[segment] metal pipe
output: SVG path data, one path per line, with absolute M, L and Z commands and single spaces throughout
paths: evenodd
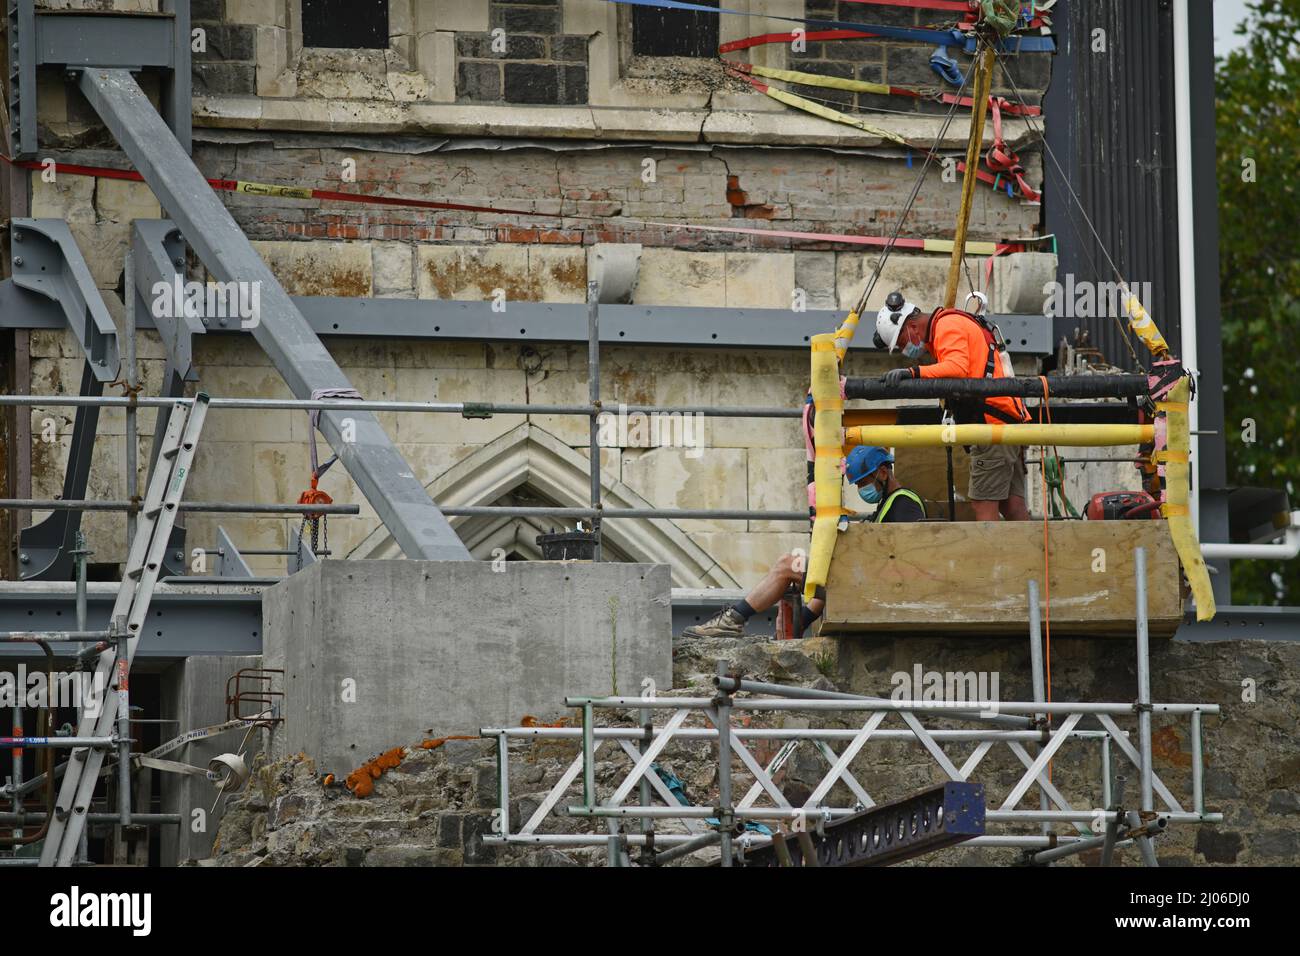
M 112 737 L 89 737 L 69 736 L 65 737 L 47 736 L 38 737 L 0 737 L 0 749 L 8 749 L 13 747 L 26 748 L 69 748 L 92 747 L 110 748 L 116 745 L 116 740 Z
M 466 417 L 479 417 L 495 415 L 541 414 L 595 417 L 603 411 L 589 405 L 573 404 L 483 403 L 466 402 L 448 403 L 343 399 L 323 400 L 228 398 L 211 398 L 209 408 L 266 410 L 271 409 L 376 411 L 406 413 L 460 414 Z M 802 413 L 798 407 L 776 406 L 740 406 L 736 407 L 699 405 L 681 406 L 627 405 L 619 404 L 619 413 L 631 414 L 692 415 L 728 418 L 800 418 Z M 130 404 L 129 399 L 112 396 L 26 395 L 0 395 L 0 406 L 79 407 L 83 406 L 124 407 Z M 193 404 L 193 398 L 152 396 L 139 398 L 136 403 L 139 408 L 157 408 Z
M 1202 725 L 1200 711 L 1191 714 L 1192 773 L 1193 807 L 1195 812 L 1204 813 L 1203 766 L 1202 737 Z
M 660 865 L 672 862 L 717 843 L 722 835 L 717 831 L 711 831 L 700 836 L 689 839 L 655 855 L 655 864 Z M 665 838 L 656 835 L 656 843 Z
M 76 565 L 76 592 L 75 596 L 76 622 L 77 631 L 84 634 L 87 630 L 87 576 L 85 540 L 83 533 L 78 529 L 75 538 L 76 547 L 74 551 Z
M 1113 786 L 1111 776 L 1111 743 L 1109 733 L 1102 737 L 1101 758 L 1101 774 L 1102 802 L 1103 806 L 1110 807 L 1112 803 Z
M 963 710 L 943 703 L 917 700 L 867 700 L 736 699 L 731 705 L 736 709 L 759 711 L 833 711 L 837 710 L 866 711 L 894 710 L 955 716 L 962 716 Z M 1139 708 L 1136 703 L 1100 702 L 1021 702 L 973 701 L 962 704 L 967 713 L 982 706 L 990 710 L 1012 715 L 1031 715 L 1040 711 L 1050 714 L 1119 715 L 1136 713 Z M 601 698 L 567 697 L 566 707 L 580 707 L 589 704 L 594 707 L 623 709 L 648 708 L 660 710 L 681 709 L 707 710 L 712 704 L 710 698 L 694 697 L 651 698 L 639 697 L 611 697 Z M 1195 703 L 1153 703 L 1149 706 L 1156 712 L 1172 714 L 1190 714 L 1199 709 L 1206 714 L 1220 714 L 1219 705 Z
M 540 517 L 566 517 L 596 519 L 622 518 L 633 519 L 659 518 L 672 519 L 707 518 L 743 520 L 807 520 L 807 512 L 710 509 L 672 509 L 638 508 L 615 509 L 570 507 L 522 506 L 473 506 L 457 507 L 449 506 L 441 509 L 445 515 L 456 517 L 510 515 Z
M 509 780 L 508 741 L 504 733 L 497 736 L 498 750 L 498 790 L 499 806 L 501 811 L 500 834 L 507 837 L 510 833 L 510 825 Z
M 117 731 L 119 739 L 118 748 L 118 792 L 117 796 L 119 820 L 122 827 L 131 825 L 131 806 L 130 797 L 131 775 L 130 757 L 131 751 L 129 691 L 129 662 L 125 655 L 126 643 L 122 642 L 117 645 L 118 656 L 117 665 Z
M 730 735 L 731 713 L 731 698 L 729 692 L 719 689 L 716 710 L 716 725 L 719 732 L 717 739 L 719 799 L 718 827 L 720 834 L 721 866 L 731 868 L 733 861 L 732 832 L 734 813 L 732 790 L 731 763 L 732 756 Z M 730 661 L 718 660 L 716 676 L 720 679 L 726 676 L 730 666 Z
M 733 736 L 742 740 L 853 740 L 861 729 L 822 728 L 733 728 Z M 944 729 L 927 730 L 928 735 L 937 741 L 950 742 L 1003 742 L 1008 741 L 1041 742 L 1044 734 L 1037 730 L 996 731 Z M 484 728 L 479 732 L 485 737 L 503 734 L 512 739 L 581 739 L 581 728 L 520 728 Z M 648 731 L 655 738 L 664 732 L 661 728 L 637 729 L 596 727 L 594 733 L 596 739 L 642 741 Z M 915 741 L 917 737 L 914 729 L 877 729 L 872 735 L 871 740 Z M 701 740 L 714 740 L 719 732 L 713 728 L 680 728 L 672 733 L 674 738 Z M 1103 745 L 1109 736 L 1105 731 L 1081 730 L 1076 728 L 1066 735 L 1072 739 L 1102 739 Z M 1055 736 L 1060 732 L 1050 732 L 1049 736 Z
M 888 699 L 865 695 L 858 695 L 835 691 L 826 691 L 813 688 L 805 688 L 722 676 L 714 680 L 715 685 L 732 693 L 741 692 L 772 695 L 784 698 L 823 700 L 871 701 L 892 704 Z M 995 716 L 988 718 L 982 716 L 985 712 L 974 708 L 960 709 L 948 708 L 949 714 L 979 716 L 992 722 L 1019 727 L 1032 727 L 1034 722 L 1022 718 Z M 1036 732 L 1030 739 L 1040 739 Z M 878 731 L 876 736 L 883 732 Z
M 181 814 L 175 813 L 134 813 L 131 819 L 132 825 L 151 824 L 178 824 L 182 823 Z M 33 822 L 43 822 L 48 814 L 40 812 L 24 812 L 19 814 L 0 813 L 0 823 Z M 95 812 L 84 814 L 88 823 L 107 823 L 114 824 L 119 822 L 119 814 L 115 812 Z
M 1291 560 L 1300 555 L 1300 511 L 1293 511 L 1290 516 L 1290 524 L 1283 530 L 1284 536 L 1283 541 L 1275 543 L 1242 544 L 1207 542 L 1201 544 L 1202 555 L 1207 559 Z
M 1044 661 L 1039 602 L 1039 589 L 1037 580 L 1029 580 L 1028 585 L 1028 612 L 1032 690 L 1035 701 L 1046 702 L 1044 668 Z M 1046 790 L 1040 786 L 1040 809 L 1046 811 L 1049 807 Z M 1042 831 L 1044 835 L 1051 835 L 1051 823 L 1043 822 Z M 1047 714 L 1036 714 L 1035 718 L 1046 726 Z
M 127 242 L 124 277 L 125 347 L 126 354 L 123 374 L 126 380 L 129 403 L 125 410 L 125 492 L 129 501 L 136 502 L 138 498 L 137 454 L 138 450 L 136 388 L 138 381 L 136 349 L 136 304 L 133 243 Z M 136 512 L 128 512 L 126 517 L 127 539 L 127 552 L 130 552 L 136 529 Z
M 593 410 L 600 408 L 600 354 L 599 331 L 599 284 L 595 281 L 588 281 L 587 288 L 589 354 L 588 358 L 589 400 Z M 590 503 L 594 513 L 592 520 L 592 530 L 594 537 L 593 561 L 601 561 L 602 530 L 601 525 L 601 502 L 599 424 L 598 415 L 594 414 L 589 418 Z
M 38 643 L 43 641 L 53 643 L 96 643 L 107 639 L 112 636 L 110 631 L 51 631 L 47 632 L 13 632 L 6 634 L 0 634 L 0 643 Z
M 12 808 L 15 813 L 20 813 L 22 809 L 22 799 L 20 795 L 23 779 L 23 768 L 22 749 L 14 748 L 12 752 L 12 766 L 10 782 L 12 789 Z M 15 704 L 12 709 L 12 716 L 13 736 L 18 737 L 23 736 L 22 725 L 22 708 Z M 22 828 L 15 828 L 11 835 L 14 839 L 21 839 L 23 835 Z
M 177 509 L 182 512 L 215 513 L 356 515 L 360 513 L 360 506 L 351 504 L 319 505 L 256 503 L 182 502 Z M 20 509 L 44 511 L 49 510 L 112 511 L 140 512 L 142 505 L 120 500 L 0 499 L 0 509 L 16 510 Z
M 1139 547 L 1134 550 L 1136 586 L 1136 605 L 1138 709 L 1139 740 L 1141 763 L 1141 809 L 1148 812 L 1154 809 L 1151 720 L 1150 671 L 1145 548 Z
M 582 743 L 584 804 L 589 807 L 594 807 L 596 800 L 594 769 L 594 723 L 593 706 L 590 702 L 582 705 Z

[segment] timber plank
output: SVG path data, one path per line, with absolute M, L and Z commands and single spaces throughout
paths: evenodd
M 854 524 L 839 535 L 829 574 L 823 632 L 960 632 L 972 634 L 1027 633 L 1027 581 L 1044 581 L 1043 528 L 1042 522 L 958 522 L 903 524 Z M 1049 527 L 1052 634 L 1109 634 L 1131 637 L 1135 634 L 1134 548 L 1143 546 L 1147 554 L 1148 615 L 1151 634 L 1172 635 L 1182 616 L 1180 565 L 1164 521 L 1054 521 Z

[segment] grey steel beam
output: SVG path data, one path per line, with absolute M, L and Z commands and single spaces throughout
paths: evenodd
M 262 650 L 261 584 L 230 579 L 228 583 L 192 583 L 160 584 L 154 592 L 146 638 L 139 646 L 135 659 L 169 662 L 192 656 L 259 655 Z M 75 620 L 75 588 L 71 582 L 24 584 L 0 583 L 0 631 L 69 630 Z M 115 582 L 88 582 L 87 615 L 88 629 L 107 629 L 119 585 Z M 19 644 L 0 644 L 0 659 L 30 658 L 35 652 L 31 646 Z M 55 642 L 52 647 L 61 658 L 73 656 L 85 645 Z
M 179 229 L 170 220 L 135 220 L 132 225 L 130 241 L 134 266 L 138 327 L 155 326 L 167 352 L 170 366 L 184 381 L 197 380 L 193 367 L 192 337 L 207 331 L 201 319 L 182 310 L 180 315 L 168 315 L 167 311 L 153 308 L 158 296 L 154 290 L 161 284 L 170 290 L 178 279 L 184 283 L 185 242 Z
M 116 327 L 67 224 L 61 219 L 13 219 L 12 224 L 11 266 L 14 285 L 45 297 L 58 304 L 68 325 L 76 337 L 96 378 L 101 382 L 110 382 L 117 378 L 120 365 Z
M 37 135 L 37 104 L 34 0 L 7 0 L 7 38 L 9 42 L 8 60 L 9 64 L 9 111 L 10 133 L 9 150 L 11 157 L 26 159 L 35 154 L 38 148 Z
M 192 46 L 190 0 L 160 0 L 159 11 L 171 17 L 173 59 L 172 68 L 162 74 L 160 86 L 160 114 L 186 153 L 192 152 L 192 98 L 191 52 Z
M 18 536 L 19 572 L 21 580 L 66 580 L 72 575 L 74 564 L 72 553 L 81 522 L 82 510 L 57 510 L 36 524 L 20 529 Z M 75 501 L 85 499 L 100 409 L 97 405 L 77 407 L 69 448 L 62 491 L 62 501 Z M 84 364 L 79 394 L 94 397 L 102 395 L 104 384 L 88 360 Z
M 254 577 L 253 573 L 240 552 L 222 526 L 217 527 L 217 557 L 215 573 L 218 577 L 238 579 L 246 579 Z
M 506 312 L 494 312 L 490 302 L 439 300 L 293 296 L 292 300 L 317 336 L 364 336 L 370 338 L 417 338 L 483 341 L 587 342 L 586 305 L 582 304 L 520 302 L 507 304 Z M 600 344 L 605 345 L 642 345 L 724 348 L 806 349 L 811 336 L 836 328 L 843 314 L 827 310 L 796 312 L 779 309 L 601 305 Z M 1042 316 L 1004 315 L 995 318 L 1017 353 L 1047 355 L 1052 349 L 1048 325 Z M 57 318 L 43 311 L 13 309 L 0 314 L 0 328 L 57 328 Z M 218 323 L 209 326 L 207 331 L 239 333 L 243 330 Z M 153 316 L 141 315 L 138 328 L 155 328 Z M 0 303 L 5 291 L 0 282 Z
M 251 331 L 296 397 L 307 398 L 321 389 L 351 389 L 349 381 L 166 125 L 128 71 L 91 68 L 80 72 L 80 88 L 214 277 L 221 282 L 251 283 L 260 295 L 260 314 Z M 420 481 L 371 413 L 323 412 L 318 427 L 407 557 L 440 560 L 467 560 L 471 557 Z
M 67 10 L 40 10 L 35 19 L 37 65 L 120 67 L 135 70 L 152 67 L 170 69 L 175 65 L 174 16 L 168 13 L 143 12 Z M 183 48 L 189 51 L 188 37 Z M 188 3 L 184 3 L 186 14 L 188 20 Z
M 1178 641 L 1195 642 L 1208 642 L 1238 640 L 1255 640 L 1293 642 L 1300 641 L 1300 607 L 1244 606 L 1218 606 L 1214 619 L 1204 622 L 1186 622 L 1180 625 L 1173 638 Z

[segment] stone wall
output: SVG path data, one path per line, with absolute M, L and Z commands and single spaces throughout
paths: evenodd
M 585 292 L 587 248 L 600 241 L 643 245 L 637 304 L 842 310 L 855 300 L 876 256 L 871 248 L 673 230 L 665 222 L 887 235 L 918 171 L 872 134 L 791 111 L 744 86 L 722 87 L 699 72 L 662 74 L 654 57 L 625 58 L 629 11 L 587 0 L 528 3 L 390 0 L 390 50 L 303 50 L 297 0 L 198 0 L 191 9 L 207 49 L 195 55 L 195 161 L 207 176 L 514 208 L 536 212 L 506 216 L 222 193 L 227 206 L 289 292 L 305 295 L 475 300 L 580 302 Z M 571 344 L 332 339 L 325 343 L 365 398 L 544 403 L 586 401 L 585 347 Z M 627 440 L 601 453 L 606 487 L 659 507 L 799 509 L 804 504 L 802 443 L 791 422 L 712 420 L 705 424 L 703 453 Z M 601 389 L 607 403 L 798 405 L 806 391 L 807 355 L 798 351 L 611 347 L 604 350 Z M 188 494 L 193 499 L 294 502 L 309 480 L 306 414 L 219 411 L 210 416 Z M 67 219 L 109 308 L 121 325 L 122 265 L 131 219 L 160 217 L 160 206 L 144 184 L 60 174 L 53 183 L 31 175 L 31 216 Z M 531 415 L 468 421 L 450 416 L 379 416 L 426 485 L 451 482 L 524 426 L 555 462 L 565 446 L 579 459 L 589 440 L 581 419 Z M 660 534 L 694 569 L 675 568 L 677 584 L 748 585 L 781 553 L 804 541 L 804 528 L 790 522 L 684 521 Z M 41 75 L 41 142 L 60 162 L 121 166 L 125 161 L 78 91 L 60 75 Z M 290 397 L 262 351 L 244 334 L 208 334 L 195 343 L 201 388 L 216 396 Z M 33 409 L 33 496 L 58 494 L 72 428 L 70 409 Z M 361 516 L 328 522 L 333 556 L 388 554 L 373 511 L 338 468 L 321 482 L 336 501 L 360 503 Z M 220 524 L 246 549 L 292 546 L 300 523 L 264 517 L 191 515 L 190 546 L 212 547 Z M 80 360 L 71 334 L 33 333 L 31 391 L 58 394 L 77 389 Z M 995 240 L 1035 233 L 1041 210 L 981 188 L 972 214 L 971 239 Z M 947 271 L 947 255 L 893 254 L 869 307 L 893 289 L 927 302 Z M 124 498 L 123 414 L 106 409 L 95 449 L 89 497 Z M 912 209 L 903 235 L 951 237 L 958 187 L 932 178 Z M 900 55 L 889 41 L 810 45 L 801 68 L 834 72 L 845 59 L 880 64 L 884 77 Z M 123 559 L 123 516 L 92 512 L 83 519 L 99 564 Z M 913 112 L 872 117 L 911 139 L 930 142 L 940 118 Z M 154 334 L 145 332 L 138 347 L 145 393 L 160 391 L 164 355 Z M 1037 179 L 1042 169 L 1023 122 L 1011 120 L 1006 131 Z M 723 42 L 781 23 L 726 16 L 720 27 Z M 848 374 L 876 374 L 888 360 L 862 348 L 850 356 Z M 49 6 L 149 10 L 150 0 L 64 1 Z M 751 62 L 788 66 L 788 43 L 745 50 Z M 154 415 L 141 413 L 141 467 L 146 466 Z M 764 13 L 803 15 L 802 1 L 763 3 Z M 253 556 L 255 572 L 283 573 L 281 558 Z M 940 144 L 958 152 L 966 137 L 958 122 Z M 624 558 L 661 560 L 632 543 Z M 506 31 L 504 53 L 491 47 L 496 28 Z M 970 276 L 982 276 L 982 260 L 970 260 Z M 842 3 L 836 16 L 862 16 Z M 880 7 L 882 17 L 915 16 Z M 190 277 L 206 275 L 191 258 Z

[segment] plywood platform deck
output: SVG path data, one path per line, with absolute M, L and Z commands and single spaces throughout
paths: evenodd
M 1040 603 L 1045 595 L 1042 520 L 1025 522 L 929 522 L 914 524 L 854 524 L 839 535 L 829 576 L 822 634 L 862 632 L 905 633 L 1027 634 L 1028 623 L 1027 592 L 1030 579 L 1039 581 Z M 1136 521 L 1053 521 L 1048 528 L 1052 635 L 1082 634 L 1132 637 L 1135 633 L 1135 547 L 1146 548 L 1149 626 L 1153 635 L 1171 636 L 1182 617 L 1181 575 L 1176 553 L 1163 520 Z

